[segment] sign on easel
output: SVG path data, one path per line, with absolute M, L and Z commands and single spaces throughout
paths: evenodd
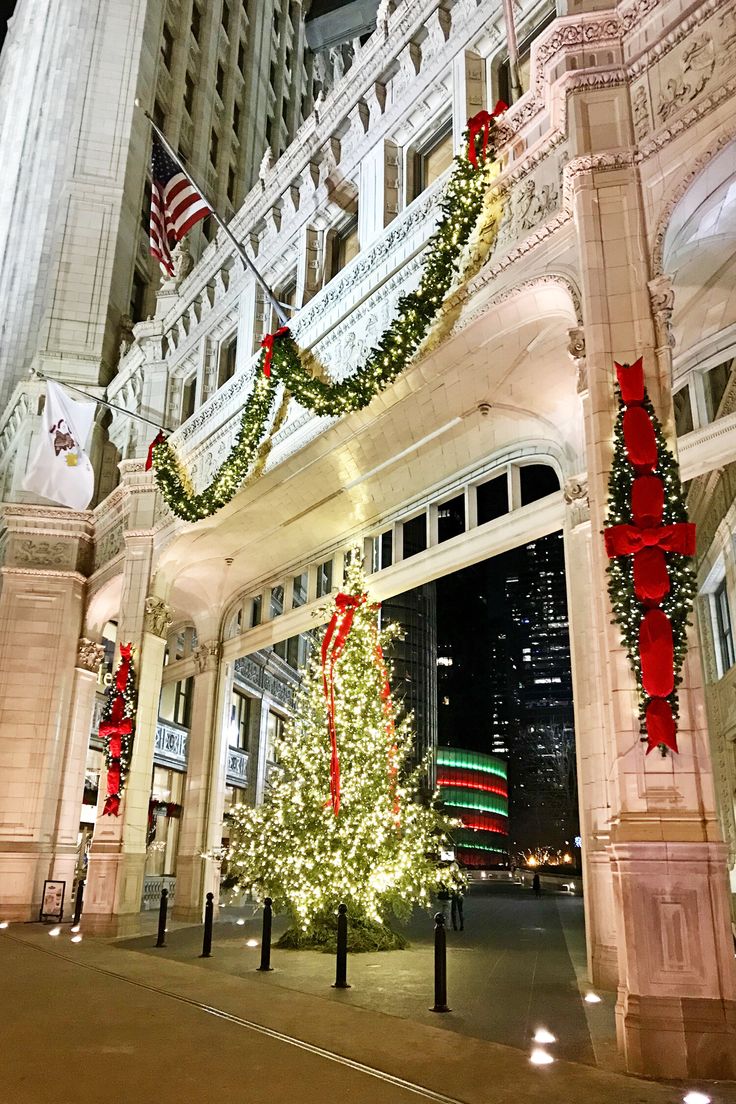
M 40 914 L 40 921 L 62 921 L 63 911 L 66 881 L 60 880 L 46 880 L 44 883 L 43 896 Z

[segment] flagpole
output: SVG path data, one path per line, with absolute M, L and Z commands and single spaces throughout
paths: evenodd
M 509 59 L 510 82 L 513 102 L 517 102 L 522 94 L 519 72 L 518 45 L 513 7 L 514 0 L 502 0 L 507 39 L 507 44 Z
M 236 238 L 225 222 L 215 209 L 213 204 L 208 202 L 212 215 L 217 223 L 235 247 L 240 257 L 251 271 L 275 310 L 280 325 L 285 326 L 288 322 L 288 318 L 282 307 L 248 255 L 243 245 Z M 139 107 L 171 157 L 194 189 L 206 200 L 205 192 L 197 183 L 189 172 L 180 162 L 178 153 L 174 150 L 163 133 L 147 110 L 142 107 L 140 100 L 136 99 L 135 104 Z
M 57 379 L 54 377 L 52 381 L 60 385 L 110 409 L 142 422 L 157 429 L 167 433 L 174 432 L 161 425 L 161 424 L 136 413 L 116 405 L 104 399 L 100 398 L 62 380 Z M 36 368 L 32 374 L 39 379 L 45 382 L 50 379 Z

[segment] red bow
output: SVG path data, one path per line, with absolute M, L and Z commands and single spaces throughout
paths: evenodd
M 323 688 L 327 703 L 328 725 L 331 743 L 330 782 L 330 801 L 334 814 L 338 815 L 340 804 L 340 771 L 335 721 L 334 671 L 336 663 L 342 652 L 354 618 L 355 612 L 367 599 L 367 595 L 354 595 L 339 593 L 335 599 L 337 608 L 327 628 L 321 650 L 323 670 Z
M 152 467 L 153 463 L 153 457 L 154 449 L 160 444 L 164 443 L 167 438 L 163 430 L 159 430 L 156 436 L 150 444 L 145 465 L 145 471 L 149 471 Z
M 695 542 L 696 528 L 694 524 L 682 522 L 665 526 L 640 528 L 627 524 L 621 524 L 607 528 L 604 533 L 607 554 L 611 558 L 618 556 L 637 553 L 644 549 L 657 547 L 665 551 L 691 556 L 695 555 Z
M 270 377 L 273 354 L 273 347 L 275 339 L 289 333 L 289 327 L 283 326 L 274 332 L 265 336 L 261 343 L 261 347 L 266 350 L 263 365 L 263 371 L 265 376 Z
M 476 142 L 477 136 L 483 134 L 482 158 L 485 163 L 489 143 L 492 120 L 507 110 L 507 105 L 500 99 L 496 104 L 492 113 L 482 110 L 468 120 L 468 158 L 474 168 L 478 169 Z
M 614 362 L 622 399 L 625 405 L 639 404 L 644 401 L 643 357 L 639 357 L 637 361 L 632 364 L 621 364 Z

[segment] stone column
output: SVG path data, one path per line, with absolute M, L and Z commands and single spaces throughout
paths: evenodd
M 171 623 L 170 609 L 159 597 L 151 596 L 145 599 L 143 628 L 133 653 L 137 682 L 137 702 L 136 723 L 130 767 L 118 817 L 101 815 L 104 802 L 104 769 L 101 779 L 98 813 L 90 852 L 84 914 L 86 931 L 108 935 L 135 934 L 139 929 L 146 854 L 146 838 L 155 738 L 167 631 Z M 131 633 L 126 634 L 126 617 L 121 617 L 118 642 L 137 641 Z
M 176 869 L 176 895 L 173 916 L 178 919 L 197 923 L 201 921 L 205 894 L 212 889 L 210 871 L 214 863 L 202 856 L 209 851 L 210 777 L 219 767 L 218 736 L 224 726 L 217 724 L 219 718 L 217 709 L 221 646 L 218 641 L 213 640 L 201 645 L 194 653 L 196 671 L 188 750 L 186 787 L 184 797 Z
M 648 249 L 631 139 L 626 90 L 612 87 L 568 99 L 570 138 L 579 155 L 566 166 L 579 248 L 590 404 L 586 414 L 586 446 L 592 530 L 591 567 L 603 721 L 602 748 L 608 760 L 610 835 L 608 853 L 613 877 L 619 981 L 616 1024 L 628 1071 L 662 1077 L 730 1077 L 736 1072 L 736 990 L 727 896 L 725 857 L 714 805 L 710 757 L 694 642 L 681 689 L 680 755 L 645 754 L 640 739 L 636 685 L 606 598 L 606 558 L 602 538 L 615 416 L 614 361 L 631 361 L 643 354 L 649 393 L 673 444 L 670 376 L 657 342 L 647 286 Z
M 5 505 L 2 511 L 4 554 L 0 592 L 0 858 L 0 914 L 5 920 L 37 920 L 45 878 L 60 877 L 67 881 L 67 904 L 71 893 L 82 792 L 82 778 L 92 716 L 92 695 L 84 685 L 93 678 L 76 669 L 87 573 L 91 562 L 92 515 L 57 507 Z M 78 778 L 76 804 L 70 795 Z

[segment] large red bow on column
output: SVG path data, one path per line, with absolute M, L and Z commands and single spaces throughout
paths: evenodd
M 283 326 L 274 332 L 265 336 L 261 343 L 261 347 L 266 350 L 266 354 L 264 358 L 263 367 L 264 375 L 268 377 L 271 375 L 271 367 L 273 356 L 273 348 L 275 339 L 289 333 L 289 327 Z
M 483 135 L 482 159 L 485 163 L 490 137 L 492 120 L 508 109 L 508 105 L 500 99 L 496 104 L 492 113 L 482 110 L 468 120 L 467 126 L 468 130 L 468 159 L 476 170 L 478 167 L 476 141 L 479 135 Z
M 335 722 L 334 676 L 336 663 L 342 652 L 354 618 L 355 612 L 367 599 L 366 595 L 354 595 L 339 593 L 335 600 L 337 608 L 327 628 L 321 649 L 323 672 L 323 687 L 327 704 L 328 726 L 331 743 L 330 784 L 330 801 L 334 814 L 338 816 L 340 804 L 340 771 Z
M 610 558 L 625 555 L 634 555 L 634 589 L 637 597 L 641 602 L 658 604 L 669 591 L 669 579 L 664 554 L 669 551 L 692 557 L 695 553 L 696 529 L 695 524 L 683 522 L 664 526 L 642 527 L 626 524 L 622 524 L 610 527 L 604 531 L 606 551 Z

